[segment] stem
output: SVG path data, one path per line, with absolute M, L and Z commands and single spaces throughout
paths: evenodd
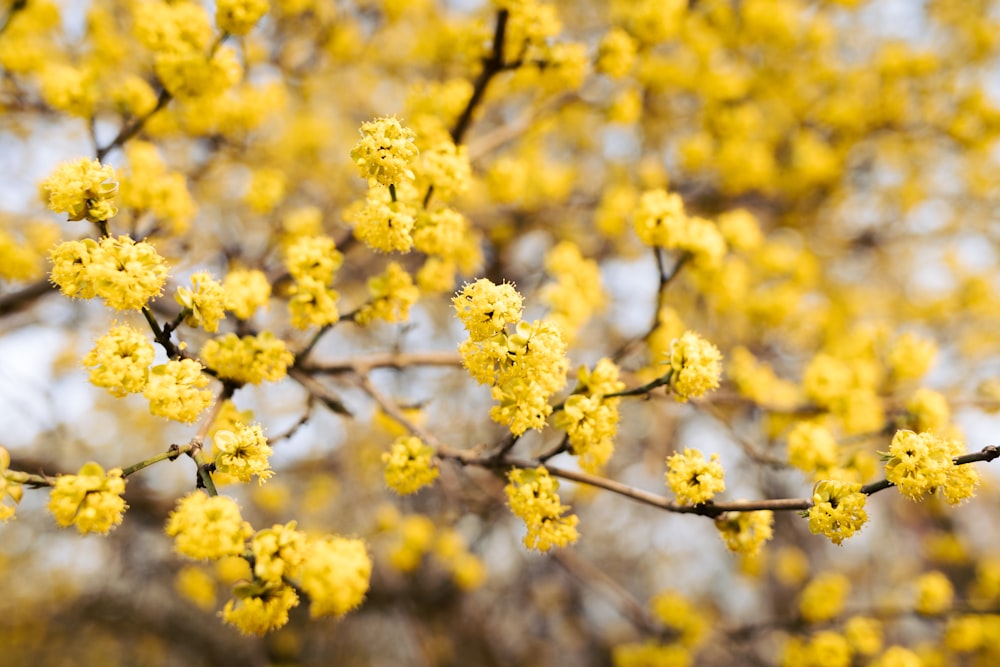
M 664 375 L 657 378 L 642 386 L 630 389 L 604 395 L 604 398 L 611 398 L 644 395 L 648 394 L 660 386 L 669 385 L 671 381 L 673 373 L 673 368 Z
M 122 477 L 127 477 L 147 467 L 164 460 L 176 460 L 180 455 L 190 453 L 194 446 L 190 443 L 183 445 L 173 445 L 166 451 L 134 464 L 122 469 Z
M 504 69 L 504 47 L 506 27 L 509 17 L 509 10 L 501 9 L 497 14 L 493 42 L 493 48 L 491 53 L 484 61 L 482 70 L 474 83 L 473 93 L 451 132 L 452 141 L 456 146 L 460 144 L 471 123 L 472 115 L 483 99 L 487 88 L 492 78 Z

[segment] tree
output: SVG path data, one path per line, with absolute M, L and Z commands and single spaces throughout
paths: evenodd
M 261 0 L 93 2 L 59 6 L 47 0 L 13 0 L 0 18 L 0 94 L 9 208 L 0 231 L 2 562 L 7 591 L 0 628 L 4 664 L 251 665 L 334 664 L 894 665 L 995 664 L 1000 605 L 998 537 L 992 529 L 991 413 L 999 407 L 995 224 L 997 199 L 996 6 L 970 0 L 904 5 L 874 0 L 616 0 L 606 3 Z

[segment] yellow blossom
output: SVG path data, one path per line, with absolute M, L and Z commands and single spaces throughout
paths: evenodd
M 117 176 L 112 166 L 102 165 L 98 160 L 82 159 L 61 163 L 52 174 L 41 185 L 41 191 L 46 203 L 51 210 L 58 213 L 67 213 L 70 221 L 88 220 L 92 222 L 105 222 L 114 216 L 117 212 L 114 202 L 118 189 Z
M 730 551 L 748 555 L 755 555 L 759 553 L 763 544 L 773 537 L 773 512 L 769 510 L 761 510 L 746 512 L 727 512 L 715 520 L 715 525 Z
M 849 579 L 841 573 L 825 573 L 819 575 L 808 584 L 802 592 L 799 604 L 799 609 L 804 620 L 811 623 L 817 623 L 831 620 L 840 614 L 851 588 Z
M 877 619 L 859 616 L 851 616 L 844 625 L 844 635 L 853 650 L 860 655 L 871 656 L 879 652 L 882 648 L 883 637 L 882 624 Z
M 650 601 L 649 606 L 656 619 L 678 634 L 677 642 L 688 648 L 693 649 L 702 643 L 709 629 L 709 622 L 696 606 L 678 592 L 672 590 L 668 590 L 655 595 Z
M 684 453 L 675 453 L 667 458 L 668 471 L 665 476 L 667 482 L 681 504 L 700 504 L 710 501 L 716 493 L 725 490 L 724 473 L 718 454 L 713 454 L 707 462 L 700 450 L 685 448 Z
M 131 238 L 123 236 L 118 238 L 104 237 L 99 243 L 90 239 L 64 242 L 53 247 L 50 254 L 53 265 L 51 279 L 67 296 L 87 299 L 98 296 L 104 299 L 107 305 L 117 310 L 137 310 L 145 306 L 149 299 L 159 294 L 166 279 L 165 261 L 148 242 L 135 242 Z
M 112 394 L 119 397 L 143 391 L 146 385 L 149 369 L 154 359 L 154 348 L 144 335 L 129 325 L 120 325 L 112 328 L 109 333 L 99 338 L 95 346 L 83 359 L 83 365 L 90 369 L 90 382 L 96 386 L 107 388 Z
M 8 471 L 11 462 L 9 452 L 4 448 L 0 446 L 0 521 L 5 522 L 15 515 L 15 507 L 20 501 L 23 496 L 23 489 L 22 485 L 7 479 L 4 474 Z M 8 498 L 13 504 L 7 504 Z
M 291 318 L 292 325 L 299 329 L 306 329 L 312 326 L 325 326 L 339 322 L 340 314 L 337 304 L 340 294 L 335 290 L 328 287 L 323 283 L 305 276 L 290 287 L 288 307 Z
M 216 3 L 215 22 L 220 31 L 235 35 L 246 35 L 260 19 L 269 9 L 269 0 L 218 0 Z
M 401 201 L 387 201 L 383 196 L 372 196 L 370 192 L 364 204 L 350 219 L 354 224 L 354 234 L 356 238 L 373 250 L 384 253 L 395 252 L 405 253 L 410 251 L 414 242 L 412 232 L 416 223 L 416 210 L 411 204 Z
M 169 360 L 166 364 L 157 365 L 150 369 L 148 379 L 142 395 L 150 402 L 149 413 L 187 423 L 193 422 L 203 410 L 212 403 L 212 392 L 201 389 L 209 383 L 208 377 L 202 373 L 202 367 L 198 362 L 191 359 Z
M 835 466 L 837 462 L 837 443 L 832 433 L 823 425 L 806 421 L 801 421 L 796 423 L 788 437 L 788 449 L 789 463 L 804 472 L 822 475 L 827 471 Z
M 839 545 L 845 539 L 850 537 L 862 527 L 869 517 L 864 508 L 866 500 L 866 495 L 860 492 L 861 484 L 842 481 L 825 480 L 817 483 L 812 500 L 814 505 L 807 511 L 810 531 L 815 534 L 823 534 Z
M 473 341 L 484 341 L 501 332 L 507 324 L 519 321 L 522 313 L 522 298 L 513 285 L 506 283 L 496 285 L 487 279 L 483 278 L 467 285 L 452 299 L 457 313 Z
M 246 541 L 252 533 L 252 528 L 242 517 L 238 506 L 233 499 L 225 496 L 209 496 L 201 491 L 194 491 L 181 498 L 169 516 L 165 530 L 166 534 L 175 538 L 174 544 L 178 553 L 197 560 L 219 559 L 229 556 L 240 556 L 244 553 Z
M 258 476 L 258 481 L 261 485 L 274 474 L 270 467 L 269 457 L 272 451 L 259 424 L 250 426 L 238 421 L 235 425 L 235 430 L 217 430 L 213 436 L 213 443 L 217 451 L 214 462 L 217 470 L 222 473 L 233 476 L 243 482 L 248 482 L 253 475 Z
M 288 623 L 288 611 L 299 604 L 299 597 L 291 587 L 278 583 L 263 584 L 255 582 L 237 586 L 234 591 L 234 599 L 229 600 L 220 614 L 224 622 L 235 627 L 244 635 L 263 635 Z
M 690 398 L 696 398 L 719 386 L 722 369 L 721 363 L 722 355 L 716 347 L 692 331 L 687 331 L 681 337 L 674 340 L 671 344 L 667 361 L 671 370 L 670 384 L 676 401 L 683 402 Z
M 439 471 L 433 461 L 434 450 L 422 442 L 419 438 L 411 436 L 400 436 L 393 443 L 389 452 L 383 453 L 382 460 L 385 465 L 384 476 L 387 485 L 401 495 L 411 494 L 432 483 L 438 477 Z
M 382 273 L 368 279 L 369 301 L 361 307 L 355 316 L 355 321 L 362 326 L 378 319 L 388 322 L 405 322 L 409 317 L 409 310 L 419 297 L 419 289 L 414 285 L 410 274 L 395 262 L 390 262 Z
M 48 507 L 59 525 L 64 527 L 75 525 L 80 533 L 84 534 L 92 532 L 106 534 L 115 526 L 120 525 L 127 506 L 122 496 L 125 489 L 125 482 L 120 467 L 106 472 L 98 463 L 90 462 L 80 468 L 76 475 L 61 475 L 56 478 L 50 497 Z
M 297 576 L 304 559 L 306 538 L 304 534 L 296 530 L 296 522 L 292 521 L 285 524 L 275 524 L 269 529 L 263 529 L 254 534 L 251 544 L 251 551 L 254 557 L 253 570 L 256 578 L 267 582 L 278 583 L 284 578 L 293 578 Z
M 254 336 L 239 337 L 233 333 L 207 341 L 201 351 L 201 355 L 208 367 L 216 371 L 220 377 L 243 383 L 258 384 L 264 381 L 277 381 L 286 376 L 288 366 L 294 361 L 294 356 L 287 348 L 286 343 L 269 332 L 263 332 Z
M 334 240 L 327 235 L 306 235 L 296 236 L 283 247 L 283 260 L 293 278 L 298 281 L 309 279 L 327 286 L 333 281 L 335 273 L 343 263 L 343 255 L 336 249 Z
M 244 320 L 250 319 L 258 307 L 267 307 L 271 292 L 271 287 L 266 275 L 262 271 L 249 269 L 235 269 L 228 272 L 223 280 L 222 285 L 225 295 L 224 300 L 225 308 L 235 314 L 237 318 Z
M 915 582 L 916 594 L 917 598 L 914 607 L 918 613 L 929 616 L 940 615 L 948 611 L 951 607 L 954 596 L 954 589 L 952 583 L 944 573 L 937 571 L 922 574 Z
M 548 552 L 553 546 L 563 547 L 576 542 L 578 535 L 576 527 L 579 520 L 575 514 L 564 515 L 569 507 L 561 504 L 558 494 L 558 481 L 550 476 L 547 469 L 542 465 L 535 469 L 513 469 L 508 474 L 509 482 L 505 488 L 512 512 L 523 520 L 527 528 L 524 543 L 526 547 Z
M 360 605 L 368 591 L 372 568 L 372 563 L 363 541 L 336 536 L 307 540 L 305 556 L 301 571 L 301 588 L 310 597 L 310 617 L 315 617 L 327 615 L 341 616 Z
M 213 333 L 217 331 L 219 321 L 225 318 L 225 292 L 223 286 L 207 272 L 197 272 L 191 278 L 193 289 L 178 287 L 174 298 L 187 314 L 184 321 L 189 326 L 202 328 L 207 332 Z
M 602 37 L 598 49 L 598 57 L 596 65 L 596 70 L 613 78 L 620 78 L 626 76 L 631 69 L 636 55 L 637 43 L 624 29 L 616 27 L 611 29 Z
M 404 179 L 413 179 L 414 175 L 409 166 L 419 154 L 414 141 L 416 135 L 414 131 L 404 126 L 395 117 L 383 117 L 363 123 L 360 130 L 362 137 L 351 151 L 351 157 L 358 168 L 361 176 L 369 181 L 370 186 L 379 183 L 386 186 L 398 183 Z

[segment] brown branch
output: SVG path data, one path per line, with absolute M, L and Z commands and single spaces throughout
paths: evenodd
M 46 295 L 56 291 L 55 286 L 45 279 L 32 283 L 18 291 L 0 296 L 0 317 L 12 313 L 30 307 L 36 300 Z
M 372 370 L 378 368 L 391 368 L 400 369 L 411 366 L 451 366 L 458 367 L 462 366 L 462 358 L 457 352 L 439 351 L 405 353 L 397 352 L 382 353 L 345 360 L 306 364 L 300 367 L 303 372 L 310 373 L 331 375 L 351 373 L 361 376 L 366 375 Z
M 491 54 L 483 62 L 483 68 L 479 75 L 474 83 L 473 93 L 451 132 L 451 136 L 455 145 L 460 145 L 471 123 L 472 115 L 483 99 L 487 88 L 492 79 L 505 68 L 504 59 L 504 46 L 506 27 L 510 12 L 506 9 L 501 9 L 497 14 Z

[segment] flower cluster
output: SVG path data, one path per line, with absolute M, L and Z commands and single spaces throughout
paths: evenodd
M 208 367 L 217 372 L 220 377 L 242 383 L 257 384 L 266 381 L 277 381 L 286 376 L 288 366 L 294 361 L 294 355 L 287 348 L 286 343 L 269 332 L 265 332 L 252 336 L 240 337 L 233 333 L 206 342 L 201 351 L 201 355 Z
M 477 381 L 491 386 L 493 398 L 499 403 L 491 409 L 491 418 L 496 422 L 508 425 L 512 433 L 520 435 L 530 428 L 541 429 L 552 410 L 548 398 L 565 385 L 568 367 L 565 339 L 557 326 L 548 321 L 518 322 L 514 333 L 508 334 L 505 329 L 506 324 L 520 319 L 521 297 L 511 285 L 496 285 L 484 278 L 474 283 L 466 285 L 453 300 L 457 313 L 469 333 L 469 338 L 460 345 L 459 350 L 466 368 Z
M 419 438 L 411 436 L 400 436 L 393 443 L 390 450 L 382 455 L 382 460 L 385 465 L 384 475 L 387 486 L 402 495 L 411 494 L 432 483 L 438 477 L 439 471 L 433 462 L 434 452 L 433 448 L 424 444 Z
M 147 301 L 160 293 L 167 276 L 165 261 L 147 241 L 137 242 L 126 236 L 116 238 L 110 237 L 101 238 L 100 242 L 89 239 L 63 242 L 53 247 L 49 255 L 53 265 L 51 279 L 67 297 L 87 299 L 101 296 L 109 306 L 118 310 L 137 310 L 146 305 Z
M 222 284 L 225 296 L 225 309 L 234 313 L 238 319 L 245 320 L 250 319 L 258 308 L 267 306 L 271 293 L 271 286 L 266 276 L 262 271 L 247 269 L 235 269 L 228 272 L 223 280 Z
M 304 561 L 301 568 L 301 588 L 311 598 L 310 614 L 313 618 L 320 616 L 341 616 L 360 605 L 368 591 L 372 568 L 372 563 L 362 540 L 335 536 L 326 536 L 318 539 L 309 539 L 306 544 Z
M 623 390 L 625 386 L 618 378 L 619 369 L 610 359 L 604 358 L 597 363 L 592 371 L 583 365 L 578 372 L 578 388 L 565 402 L 562 409 L 554 418 L 555 426 L 566 430 L 571 451 L 579 457 L 580 467 L 589 472 L 597 472 L 607 461 L 613 453 L 619 418 L 619 398 L 605 396 Z
M 358 310 L 353 320 L 360 325 L 365 325 L 377 319 L 389 322 L 400 322 L 408 320 L 410 307 L 419 299 L 419 290 L 413 283 L 411 276 L 397 262 L 390 262 L 382 273 L 368 279 L 369 301 Z
M 724 472 L 717 454 L 713 454 L 707 462 L 700 450 L 685 448 L 684 453 L 675 453 L 667 458 L 668 471 L 665 476 L 666 482 L 682 504 L 700 504 L 710 501 L 717 492 L 725 491 Z
M 225 496 L 209 496 L 201 491 L 194 491 L 180 499 L 168 518 L 165 530 L 167 535 L 175 538 L 175 549 L 181 554 L 196 560 L 219 559 L 229 556 L 242 556 L 246 547 L 246 540 L 253 534 L 250 524 L 243 520 L 238 506 L 234 500 Z
M 46 203 L 51 210 L 58 213 L 67 213 L 70 221 L 88 220 L 95 223 L 107 221 L 117 213 L 114 201 L 118 191 L 118 184 L 114 168 L 86 158 L 74 161 L 62 162 L 56 169 L 41 185 L 41 193 Z
M 188 189 L 184 173 L 168 170 L 155 145 L 147 142 L 132 140 L 124 147 L 129 169 L 121 176 L 121 203 L 135 210 L 150 213 L 158 220 L 163 221 L 173 233 L 182 233 L 187 230 L 197 211 L 197 207 Z
M 559 325 L 570 342 L 580 329 L 594 313 L 599 311 L 605 306 L 606 294 L 601 284 L 600 271 L 596 261 L 584 258 L 575 244 L 564 240 L 546 253 L 545 262 L 546 269 L 556 280 L 544 286 L 541 293 L 541 299 L 551 310 L 550 319 Z
M 409 166 L 417 156 L 419 152 L 414 142 L 416 135 L 414 131 L 404 126 L 395 117 L 384 117 L 363 123 L 360 130 L 362 137 L 351 151 L 351 155 L 362 177 L 367 179 L 370 186 L 381 184 L 387 186 L 399 183 L 405 179 L 411 181 L 415 176 Z
M 226 295 L 223 286 L 207 272 L 198 272 L 190 277 L 194 288 L 178 287 L 175 296 L 175 300 L 184 310 L 186 324 L 192 327 L 202 327 L 206 332 L 215 333 L 218 329 L 219 321 L 225 318 L 225 307 Z
M 524 546 L 541 551 L 548 551 L 554 546 L 562 547 L 575 542 L 579 538 L 576 526 L 579 520 L 575 514 L 563 515 L 571 508 L 561 504 L 558 494 L 558 481 L 550 475 L 544 465 L 534 469 L 513 469 L 508 474 L 509 482 L 505 488 L 512 512 L 523 520 L 527 528 L 527 533 L 524 538 Z
M 799 421 L 793 428 L 788 436 L 788 458 L 791 465 L 807 473 L 822 476 L 837 464 L 837 444 L 835 438 L 828 428 L 820 424 L 806 421 Z
M 861 484 L 832 480 L 825 480 L 817 483 L 812 497 L 813 505 L 807 512 L 810 531 L 815 534 L 824 534 L 833 542 L 838 545 L 861 529 L 868 517 L 865 509 L 866 495 L 860 492 Z
M 213 436 L 213 443 L 217 451 L 214 462 L 216 469 L 220 472 L 234 477 L 243 482 L 248 482 L 252 476 L 256 475 L 261 485 L 274 474 L 270 467 L 269 457 L 272 451 L 259 424 L 250 426 L 238 421 L 234 426 L 234 430 L 217 430 Z
M 234 35 L 246 35 L 269 9 L 269 0 L 217 0 L 216 5 L 215 22 L 220 31 Z
M 97 340 L 95 346 L 82 360 L 83 365 L 90 369 L 90 382 L 96 386 L 107 388 L 113 395 L 121 397 L 131 393 L 142 392 L 146 385 L 150 366 L 154 359 L 154 348 L 144 335 L 129 325 L 120 325 L 112 328 L 108 333 Z
M 734 552 L 747 555 L 754 555 L 759 553 L 761 546 L 773 537 L 773 513 L 770 509 L 746 512 L 727 512 L 715 520 L 715 525 L 728 548 Z
M 678 194 L 659 189 L 644 192 L 639 199 L 638 207 L 633 216 L 633 225 L 639 239 L 646 245 L 683 251 L 690 254 L 695 266 L 705 268 L 718 268 L 727 250 L 725 239 L 716 224 L 702 218 L 688 216 L 684 208 L 684 203 Z
M 151 414 L 187 423 L 193 422 L 201 412 L 212 403 L 212 392 L 203 389 L 209 382 L 200 363 L 191 359 L 169 360 L 150 369 L 147 382 L 143 390 L 143 396 L 149 401 Z
M 898 430 L 891 442 L 885 467 L 886 478 L 896 486 L 902 494 L 913 500 L 918 500 L 940 488 L 949 503 L 956 504 L 974 495 L 979 479 L 978 472 L 969 466 L 956 466 L 952 458 L 964 453 L 964 446 L 958 440 L 941 438 L 931 433 L 917 433 L 907 430 Z
M 683 402 L 694 397 L 698 397 L 719 386 L 722 370 L 721 363 L 722 355 L 716 347 L 692 331 L 688 331 L 672 342 L 667 361 L 671 370 L 670 385 L 676 400 Z
M 289 307 L 293 326 L 303 329 L 313 326 L 324 326 L 338 322 L 340 315 L 336 304 L 340 294 L 331 287 L 336 272 L 343 263 L 343 256 L 336 248 L 332 238 L 322 235 L 303 235 L 295 238 L 284 246 L 284 261 L 295 282 L 290 289 Z
M 106 473 L 100 465 L 94 462 L 89 462 L 81 467 L 76 475 L 62 475 L 57 478 L 51 492 L 48 508 L 59 525 L 64 527 L 75 525 L 80 533 L 84 534 L 92 532 L 106 534 L 115 526 L 120 524 L 127 506 L 122 496 L 125 489 L 125 482 L 120 468 L 112 469 Z

